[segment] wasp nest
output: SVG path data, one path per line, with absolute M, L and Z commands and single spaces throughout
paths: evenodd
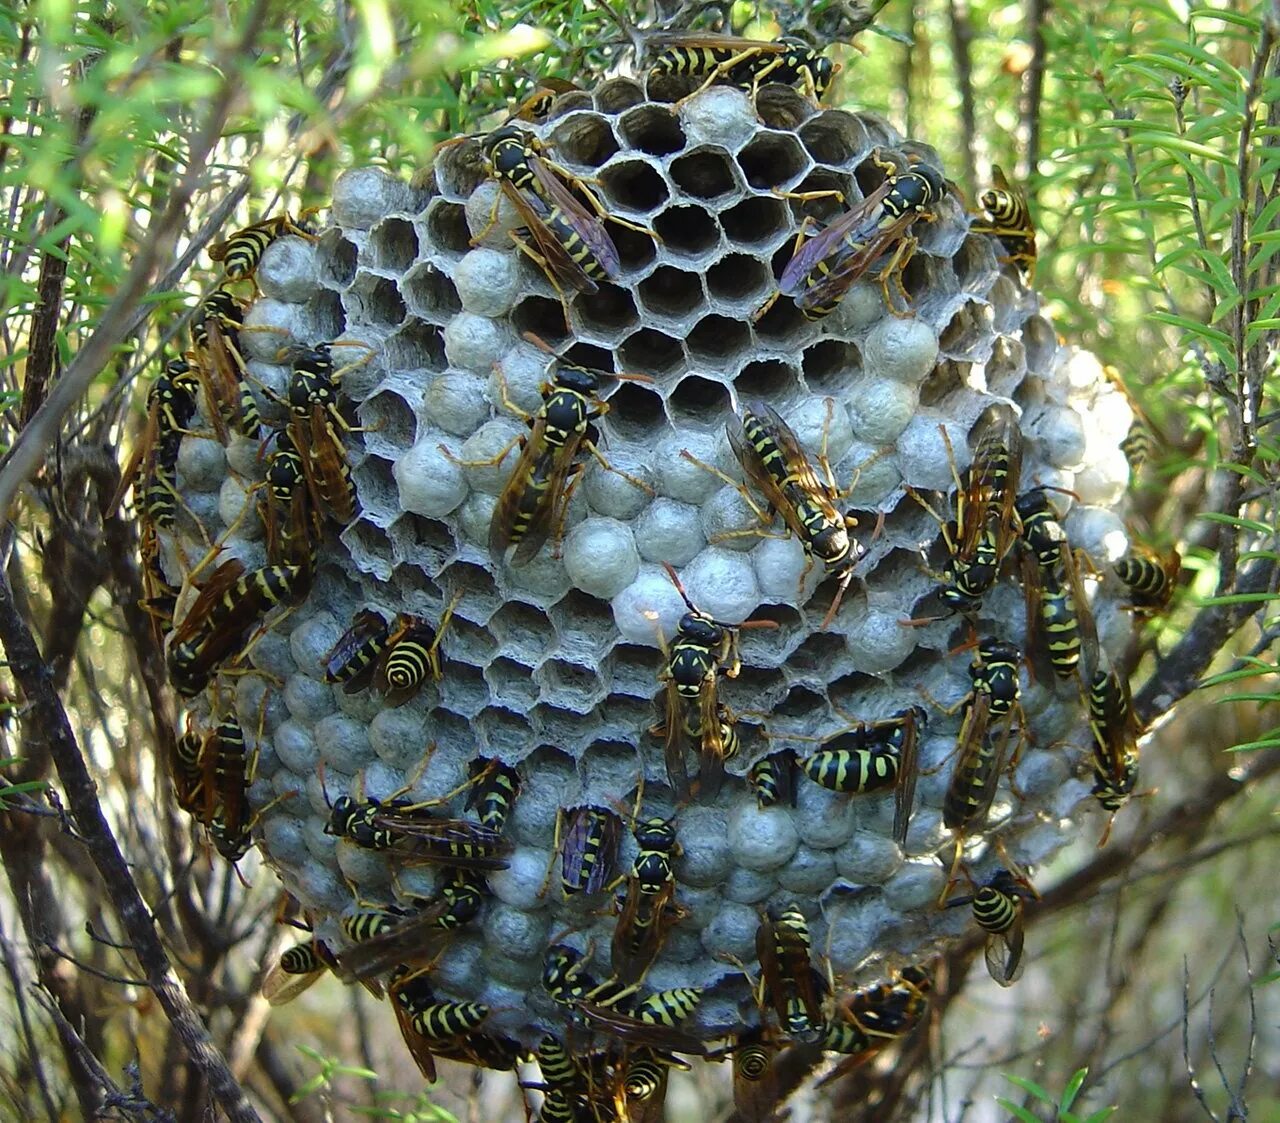
M 945 713 L 970 692 L 969 653 L 953 651 L 976 635 L 1025 645 L 1024 594 L 1007 572 L 969 618 L 939 609 L 936 591 L 946 557 L 938 522 L 954 512 L 954 476 L 972 457 L 971 430 L 992 403 L 1012 403 L 1024 441 L 1020 488 L 1056 486 L 1069 540 L 1101 570 L 1126 547 L 1118 505 L 1129 477 L 1121 447 L 1131 416 L 1092 358 L 1065 349 L 994 237 L 975 231 L 956 191 L 945 194 L 901 278 L 910 312 L 891 311 L 874 274 L 854 286 L 828 317 L 810 321 L 785 297 L 756 321 L 808 215 L 821 226 L 883 181 L 873 148 L 938 168 L 938 156 L 869 114 L 819 108 L 786 86 L 766 86 L 755 101 L 733 87 L 710 88 L 677 107 L 625 78 L 559 96 L 544 120 L 526 127 L 560 165 L 595 185 L 620 257 L 616 280 L 565 300 L 509 235 L 521 222 L 485 171 L 480 140 L 448 145 L 410 185 L 374 168 L 349 171 L 335 185 L 331 225 L 315 241 L 284 236 L 265 251 L 247 327 L 240 339 L 267 424 L 280 423 L 290 374 L 281 343 L 353 342 L 332 350 L 359 425 L 345 437 L 359 504 L 354 521 L 323 539 L 311 592 L 252 645 L 239 674 L 220 674 L 192 712 L 206 722 L 233 710 L 258 761 L 250 792 L 255 840 L 331 951 L 351 945 L 340 921 L 358 911 L 436 900 L 451 871 L 325 833 L 338 797 L 449 801 L 430 812 L 466 820 L 464 785 L 477 757 L 515 767 L 521 786 L 503 830 L 511 849 L 484 878 L 479 914 L 451 931 L 429 974 L 435 999 L 486 1004 L 486 1029 L 533 1048 L 546 1031 L 563 1036 L 571 1012 L 542 986 L 549 943 L 559 940 L 592 957 L 591 974 L 607 979 L 614 917 L 603 894 L 562 894 L 555 845 L 560 811 L 591 806 L 618 817 L 620 847 L 605 885 L 632 869 L 632 809 L 675 825 L 675 919 L 643 986 L 704 988 L 682 1030 L 705 1040 L 733 1035 L 762 1018 L 737 960 L 754 970 L 762 914 L 797 907 L 839 984 L 851 987 L 928 957 L 972 922 L 968 911 L 938 909 L 954 841 L 941 812 L 962 713 Z M 965 866 L 982 878 L 997 862 L 983 853 L 996 835 L 1025 869 L 1074 838 L 1092 784 L 1081 688 L 1022 668 L 1022 760 L 969 840 Z M 539 340 L 567 361 L 630 378 L 603 378 L 597 447 L 614 472 L 589 457 L 562 525 L 528 564 L 510 566 L 488 550 L 494 509 L 515 465 L 525 424 L 502 400 L 534 415 L 552 362 Z M 866 554 L 826 628 L 837 586 L 778 519 L 767 529 L 733 485 L 743 472 L 724 434 L 736 411 L 765 404 L 786 420 L 814 464 L 827 460 Z M 720 622 L 772 621 L 741 632 L 741 674 L 717 683 L 742 741 L 716 797 L 675 798 L 663 758 L 661 673 L 685 603 L 664 566 L 674 566 L 693 606 Z M 853 721 L 878 721 L 924 705 L 915 806 L 903 847 L 893 836 L 894 792 L 840 795 L 797 774 L 793 802 L 761 808 L 747 775 L 755 762 L 788 747 L 803 757 Z M 186 513 L 164 542 L 170 574 L 204 553 L 189 514 L 249 568 L 263 564 L 260 443 L 231 435 L 228 447 L 201 434 L 183 440 L 177 466 Z M 326 660 L 362 609 L 439 622 L 454 608 L 440 639 L 441 678 L 398 707 L 373 687 L 349 693 L 325 681 Z M 1102 651 L 1122 648 L 1130 625 L 1104 580 L 1093 605 Z

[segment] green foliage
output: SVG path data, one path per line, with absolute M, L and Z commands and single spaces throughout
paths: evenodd
M 1032 1098 L 1052 1108 L 1051 1123 L 1101 1123 L 1118 1109 L 1114 1107 L 1106 1107 L 1088 1115 L 1080 1115 L 1070 1110 L 1075 1102 L 1088 1075 L 1088 1069 L 1082 1068 L 1073 1074 L 1060 1097 L 1055 1097 L 1038 1084 L 1026 1078 L 1006 1075 L 1005 1079 L 1020 1088 Z M 996 1102 L 1009 1111 L 1023 1123 L 1044 1123 L 1041 1116 L 1002 1097 L 997 1097 Z

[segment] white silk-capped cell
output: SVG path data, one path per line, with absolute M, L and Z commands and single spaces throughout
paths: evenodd
M 338 225 L 363 230 L 369 229 L 390 213 L 403 211 L 412 205 L 413 193 L 408 184 L 383 169 L 375 167 L 362 167 L 347 170 L 339 175 L 333 186 L 331 209 L 333 219 Z
M 713 474 L 681 454 L 686 451 L 704 463 L 714 463 L 716 458 L 716 437 L 705 432 L 693 430 L 687 433 L 671 433 L 664 436 L 655 450 L 653 461 L 658 478 L 658 486 L 661 494 L 687 503 L 700 504 L 724 484 Z
M 849 414 L 854 434 L 859 440 L 877 447 L 895 441 L 909 425 L 916 413 L 918 402 L 918 389 L 915 384 L 882 377 L 860 379 L 857 396 L 849 402 Z
M 451 462 L 461 469 L 469 486 L 476 491 L 498 496 L 505 490 L 512 478 L 520 458 L 521 450 L 518 442 L 528 431 L 519 423 L 507 418 L 497 418 L 483 424 L 459 445 L 453 439 L 442 443 L 453 453 Z
M 640 561 L 631 528 L 617 519 L 591 517 L 579 524 L 565 537 L 563 562 L 570 579 L 576 587 L 602 599 L 608 599 L 618 594 L 634 580 L 638 573 Z
M 514 303 L 520 288 L 517 259 L 514 255 L 483 247 L 466 254 L 454 269 L 453 278 L 464 310 L 481 316 L 490 317 L 505 315 Z
M 746 619 L 760 603 L 760 595 L 751 558 L 712 544 L 698 554 L 679 574 L 691 603 L 700 611 L 719 621 L 735 624 Z
M 313 726 L 315 722 L 332 713 L 334 704 L 333 687 L 301 673 L 289 676 L 284 688 L 284 699 L 292 719 L 306 726 Z
M 685 565 L 705 546 L 700 509 L 695 506 L 659 496 L 639 516 L 636 523 L 635 538 L 638 551 L 645 561 L 659 563 L 665 561 L 677 567 Z
M 485 392 L 485 381 L 471 372 L 447 371 L 432 380 L 423 398 L 423 407 L 430 420 L 443 431 L 453 436 L 468 437 L 490 416 L 491 408 Z
M 622 637 L 630 642 L 658 646 L 657 636 L 660 632 L 669 643 L 675 635 L 678 622 L 687 609 L 678 591 L 662 567 L 642 563 L 635 580 L 611 600 L 615 622 Z
M 485 377 L 508 348 L 511 341 L 510 329 L 498 320 L 464 311 L 454 316 L 444 330 L 445 355 L 451 365 Z
M 469 196 L 465 208 L 466 221 L 474 244 L 497 249 L 510 249 L 513 245 L 510 232 L 522 225 L 519 215 L 498 184 L 491 181 L 485 181 Z
M 226 476 L 219 491 L 219 516 L 226 525 L 237 525 L 246 538 L 253 540 L 261 537 L 264 529 L 258 514 L 257 506 L 260 496 L 248 487 L 243 479 L 235 476 Z
M 274 240 L 263 253 L 255 273 L 255 279 L 264 296 L 287 303 L 304 303 L 313 295 L 317 282 L 317 271 L 315 247 L 309 240 L 293 235 L 287 235 Z
M 751 138 L 757 127 L 757 118 L 748 98 L 742 91 L 728 86 L 712 86 L 680 107 L 680 120 L 691 148 L 701 144 L 732 151 Z
M 760 872 L 775 871 L 789 862 L 800 845 L 797 831 L 789 816 L 774 809 L 760 810 L 752 803 L 738 805 L 728 824 L 728 840 L 737 861 L 744 868 Z
M 278 362 L 283 351 L 307 336 L 307 322 L 303 310 L 296 304 L 265 298 L 254 302 L 244 317 L 244 326 L 237 334 L 240 354 L 246 359 L 270 363 Z
M 326 658 L 348 626 L 331 612 L 321 611 L 304 620 L 290 632 L 290 641 L 292 656 L 299 669 L 318 678 L 322 677 Z
M 177 468 L 179 475 L 179 483 L 183 491 L 220 491 L 226 480 L 227 470 L 227 459 L 222 446 L 215 440 L 197 436 L 182 438 L 177 458 Z
M 938 336 L 931 326 L 923 320 L 912 317 L 887 317 L 879 321 L 868 334 L 863 350 L 864 369 L 883 378 L 905 383 L 921 383 L 932 370 L 938 357 Z
M 467 483 L 461 467 L 440 448 L 440 442 L 429 432 L 396 462 L 393 471 L 399 490 L 400 503 L 404 510 L 428 517 L 438 518 L 453 512 L 467 495 Z
M 758 544 L 766 528 L 743 494 L 733 488 L 723 487 L 701 506 L 701 534 L 705 540 L 720 548 L 737 552 L 748 551 Z

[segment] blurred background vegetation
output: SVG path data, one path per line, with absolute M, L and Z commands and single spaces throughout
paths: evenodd
M 1274 4 L 1023 0 L 839 0 L 775 5 L 567 0 L 129 3 L 19 0 L 0 7 L 0 284 L 5 593 L 0 628 L 10 670 L 0 671 L 0 852 L 8 881 L 0 903 L 0 1115 L 9 1118 L 204 1118 L 212 1098 L 237 1118 L 386 1118 L 522 1118 L 509 1076 L 490 1082 L 443 1062 L 444 1084 L 424 1093 L 385 1009 L 330 979 L 287 1008 L 270 1009 L 256 993 L 264 970 L 291 939 L 272 921 L 279 889 L 251 854 L 236 873 L 211 856 L 176 812 L 156 760 L 173 710 L 154 659 L 139 649 L 134 525 L 109 502 L 117 469 L 141 423 L 134 383 L 179 336 L 196 296 L 214 281 L 204 248 L 250 218 L 323 203 L 340 169 L 375 162 L 408 178 L 441 139 L 485 126 L 547 74 L 574 78 L 643 67 L 644 27 L 693 25 L 768 38 L 782 31 L 808 36 L 843 65 L 829 102 L 878 113 L 939 150 L 948 173 L 972 202 L 997 163 L 1026 184 L 1041 231 L 1038 285 L 1062 336 L 1111 363 L 1159 437 L 1133 493 L 1133 527 L 1156 547 L 1181 547 L 1185 581 L 1171 614 L 1151 625 L 1136 656 L 1135 696 L 1143 719 L 1161 722 L 1144 754 L 1144 783 L 1159 790 L 1127 811 L 1104 852 L 1089 832 L 1036 879 L 1046 898 L 1028 917 L 1029 971 L 1008 993 L 988 983 L 977 944 L 961 948 L 941 966 L 934 1016 L 908 1043 L 817 1092 L 807 1083 L 792 1107 L 796 1118 L 902 1120 L 1085 1119 L 1114 1105 L 1119 1120 L 1280 1119 L 1277 960 L 1268 932 L 1276 922 L 1276 465 L 1274 355 L 1280 293 L 1273 274 L 1280 200 L 1280 14 Z M 127 919 L 97 832 L 64 766 L 70 733 L 84 753 L 105 816 L 180 979 L 246 1098 L 239 1101 L 197 1060 Z M 726 1065 L 673 1080 L 670 1119 L 717 1118 L 729 1111 Z

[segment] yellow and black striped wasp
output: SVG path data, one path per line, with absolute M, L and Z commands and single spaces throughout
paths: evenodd
M 250 844 L 250 817 L 247 789 L 253 778 L 253 760 L 248 749 L 242 727 L 234 717 L 228 716 L 217 725 L 201 752 L 201 765 L 205 773 L 202 786 L 205 805 L 201 816 L 220 855 L 229 862 L 237 862 L 247 851 Z
M 986 934 L 984 957 L 989 974 L 1000 986 L 1008 987 L 1018 980 L 1023 972 L 1024 927 L 1023 910 L 1025 901 L 1039 898 L 1029 879 L 999 866 L 983 884 L 974 886 L 971 894 L 947 900 L 947 908 L 969 905 L 976 923 Z
M 294 565 L 268 565 L 246 572 L 242 561 L 232 558 L 218 566 L 198 594 L 171 637 L 167 657 L 170 680 L 180 694 L 190 698 L 201 692 L 222 663 L 241 654 L 245 648 L 251 631 L 262 624 L 266 615 L 277 606 L 293 604 L 305 597 L 310 588 L 310 573 Z
M 437 1001 L 426 970 L 415 970 L 407 966 L 400 966 L 393 973 L 387 989 L 403 1039 L 422 1075 L 431 1083 L 435 1080 L 434 1052 L 443 1055 L 442 1044 L 447 1041 L 460 1039 L 476 1030 L 489 1015 L 489 1007 L 481 1003 Z
M 1146 617 L 1159 615 L 1167 609 L 1176 587 L 1181 568 L 1181 556 L 1174 547 L 1162 556 L 1143 548 L 1132 549 L 1114 564 L 1113 571 L 1125 587 L 1130 607 L 1135 615 Z
M 1018 668 L 1021 656 L 1014 645 L 988 637 L 980 641 L 970 668 L 972 688 L 961 704 L 963 714 L 955 752 L 957 758 L 943 804 L 943 824 L 955 834 L 955 849 L 950 878 L 943 890 L 941 902 L 945 902 L 962 860 L 964 833 L 984 820 L 994 800 L 999 777 L 1004 767 L 1009 743 L 1014 736 L 1015 716 L 1019 709 L 1020 686 Z
M 315 233 L 305 225 L 307 213 L 314 213 L 314 207 L 311 212 L 304 211 L 296 223 L 287 212 L 250 225 L 235 232 L 226 239 L 209 246 L 208 253 L 211 260 L 222 265 L 224 277 L 230 282 L 252 279 L 264 252 L 274 241 L 286 235 L 294 235 L 310 241 L 315 241 Z
M 478 757 L 469 765 L 469 781 L 471 785 L 466 805 L 467 809 L 474 811 L 481 825 L 499 833 L 503 831 L 519 793 L 521 784 L 519 772 L 497 759 L 487 759 Z
M 364 608 L 356 613 L 349 628 L 340 637 L 324 658 L 324 682 L 341 685 L 346 693 L 355 693 L 365 688 L 372 680 L 378 663 L 387 646 L 389 629 L 386 619 L 374 609 Z
M 824 457 L 826 480 L 820 480 L 792 429 L 771 406 L 759 404 L 745 410 L 727 425 L 726 436 L 747 477 L 753 481 L 804 547 L 807 561 L 801 584 L 816 559 L 839 584 L 823 624 L 824 629 L 834 616 L 853 575 L 853 568 L 865 552 L 850 533 L 859 523 L 852 514 L 841 515 L 834 504 L 842 497 Z
M 932 978 L 922 967 L 912 965 L 904 968 L 889 980 L 856 990 L 839 1004 L 820 1043 L 823 1049 L 848 1055 L 846 1059 L 821 1081 L 820 1086 L 839 1078 L 865 1062 L 873 1055 L 914 1030 L 926 1013 L 932 985 Z
M 509 123 L 486 136 L 482 145 L 486 171 L 513 205 L 537 248 L 514 233 L 510 235 L 518 248 L 540 266 L 563 299 L 563 286 L 588 295 L 598 292 L 601 281 L 616 281 L 621 277 L 619 253 L 603 222 L 609 213 L 586 184 L 562 166 L 549 159 L 537 138 L 531 132 Z M 488 225 L 473 238 L 473 245 L 481 241 L 497 219 L 497 199 Z M 590 211 L 574 196 L 572 186 L 590 203 Z
M 594 422 L 608 412 L 608 404 L 597 397 L 603 377 L 647 381 L 641 376 L 609 375 L 560 360 L 549 380 L 541 386 L 542 403 L 535 415 L 528 415 L 511 401 L 499 367 L 498 373 L 502 405 L 525 420 L 531 431 L 518 437 L 492 457 L 479 461 L 459 461 L 442 445 L 445 454 L 466 468 L 500 464 L 512 447 L 519 446 L 521 453 L 498 499 L 490 525 L 488 548 L 496 563 L 515 547 L 508 564 L 514 567 L 529 563 L 554 531 L 558 536 L 571 498 L 584 466 L 576 460 L 580 448 L 585 447 L 606 470 L 615 472 L 647 492 L 649 486 L 610 465 L 597 446 Z
M 1109 839 L 1116 815 L 1133 795 L 1139 776 L 1139 758 L 1138 739 L 1140 728 L 1133 709 L 1127 680 L 1111 666 L 1098 666 L 1088 686 L 1088 717 L 1093 746 L 1093 770 L 1095 781 L 1092 793 L 1110 817 L 1098 845 L 1103 847 Z
M 206 794 L 208 777 L 205 762 L 209 746 L 209 735 L 192 724 L 189 716 L 187 728 L 173 740 L 169 769 L 169 775 L 174 787 L 175 798 L 180 808 L 198 819 L 203 819 L 208 798 Z
M 861 722 L 825 741 L 818 751 L 797 761 L 801 771 L 813 782 L 832 791 L 847 793 L 865 793 L 893 787 L 895 792 L 894 838 L 904 847 L 912 813 L 918 771 L 917 762 L 919 737 L 927 722 L 927 712 L 919 705 L 904 710 L 889 719 L 873 722 Z
M 333 955 L 322 941 L 314 937 L 285 949 L 265 977 L 261 987 L 262 996 L 273 1006 L 283 1005 L 292 1001 L 316 983 L 329 970 Z
M 827 980 L 812 962 L 809 928 L 803 915 L 793 903 L 784 909 L 767 911 L 756 932 L 756 950 L 761 969 L 761 1002 L 767 1000 L 773 1005 L 783 1032 L 795 1041 L 811 1045 L 822 1039 L 826 1029 L 825 1005 L 828 994 Z
M 752 316 L 759 321 L 779 296 L 791 297 L 805 317 L 815 321 L 833 312 L 847 293 L 892 246 L 894 252 L 878 274 L 888 309 L 896 315 L 901 314 L 890 294 L 889 283 L 894 280 L 908 308 L 910 303 L 901 282 L 901 275 L 919 242 L 909 232 L 916 221 L 932 222 L 937 216 L 932 209 L 947 194 L 947 185 L 940 173 L 925 163 L 915 163 L 904 171 L 880 149 L 873 149 L 871 159 L 884 173 L 884 181 L 858 204 L 810 237 L 802 226 L 792 256 L 779 279 L 777 291 Z
M 1036 242 L 1036 228 L 1024 190 L 1020 186 L 1010 183 L 1000 166 L 993 165 L 992 174 L 993 185 L 979 195 L 979 202 L 985 212 L 985 218 L 973 223 L 970 228 L 972 232 L 992 235 L 998 239 L 1007 254 L 1000 260 L 1015 265 L 1026 284 L 1030 285 L 1033 281 L 1037 257 Z
M 224 286 L 219 286 L 201 299 L 191 323 L 194 362 L 192 368 L 204 383 L 210 406 L 209 417 L 221 442 L 226 443 L 228 420 L 245 438 L 258 439 L 261 420 L 258 404 L 248 381 L 246 362 L 241 352 L 239 335 L 243 329 L 247 305 Z
M 1044 659 L 1058 678 L 1069 678 L 1076 674 L 1083 657 L 1089 667 L 1096 653 L 1097 639 L 1092 613 L 1080 578 L 1075 554 L 1043 487 L 1022 494 L 1015 503 L 1016 514 L 1025 548 L 1023 559 L 1023 583 L 1026 596 L 1028 657 L 1034 662 Z
M 582 92 L 582 88 L 572 81 L 552 76 L 545 76 L 537 79 L 537 86 L 530 95 L 522 100 L 511 113 L 507 122 L 518 121 L 539 124 L 545 120 L 552 105 L 557 98 L 572 92 Z
M 748 780 L 756 797 L 758 807 L 762 810 L 780 804 L 795 806 L 796 795 L 794 781 L 794 774 L 796 767 L 796 756 L 792 750 L 786 749 L 763 757 L 754 763 L 748 773 Z
M 262 519 L 265 530 L 268 559 L 275 564 L 291 564 L 311 572 L 316 569 L 318 541 L 322 530 L 322 520 L 312 501 L 305 464 L 286 428 L 276 432 L 274 448 L 268 457 L 265 477 L 267 497 L 262 509 Z
M 678 622 L 676 635 L 669 648 L 663 647 L 667 659 L 658 679 L 666 685 L 664 722 L 660 728 L 665 741 L 664 756 L 668 778 L 678 800 L 687 800 L 690 790 L 685 750 L 695 745 L 699 755 L 698 796 L 714 800 L 722 783 L 724 762 L 736 752 L 738 744 L 733 715 L 719 702 L 717 684 L 721 673 L 727 678 L 736 678 L 742 666 L 738 652 L 738 632 L 744 628 L 777 627 L 772 620 L 733 625 L 718 621 L 694 607 L 674 569 L 664 562 L 664 567 L 689 610 Z
M 683 911 L 674 903 L 675 883 L 673 860 L 681 853 L 673 821 L 654 817 L 645 820 L 635 827 L 633 833 L 639 848 L 628 877 L 611 946 L 611 963 L 615 975 L 624 982 L 634 982 L 642 978 L 658 955 L 668 929 L 682 917 Z
M 455 868 L 437 894 L 412 911 L 399 907 L 359 910 L 343 919 L 343 928 L 353 945 L 337 955 L 334 969 L 344 980 L 364 982 L 388 971 L 398 964 L 430 961 L 443 951 L 455 931 L 475 919 L 489 894 L 483 876 L 472 869 Z
M 461 595 L 459 591 L 445 607 L 437 630 L 427 619 L 403 612 L 396 616 L 387 634 L 385 645 L 375 664 L 373 687 L 381 694 L 387 707 L 398 707 L 410 701 L 428 681 L 439 682 L 443 673 L 439 647 Z
M 816 101 L 820 101 L 836 73 L 833 63 L 798 37 L 784 37 L 775 41 L 755 40 L 727 35 L 681 34 L 660 34 L 655 40 L 666 45 L 656 58 L 649 72 L 650 78 L 666 76 L 685 77 L 702 81 L 695 94 L 715 83 L 734 85 L 754 96 L 767 81 L 797 86 Z
M 778 1118 L 779 1096 L 778 1078 L 774 1063 L 779 1047 L 771 1038 L 764 1026 L 754 1026 L 737 1034 L 731 1050 L 733 1073 L 733 1091 L 735 1106 L 745 1123 L 771 1123 Z

